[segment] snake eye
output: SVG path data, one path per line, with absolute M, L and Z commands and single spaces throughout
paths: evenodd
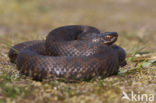
M 105 37 L 107 40 L 111 39 L 111 37 L 112 36 L 108 35 Z

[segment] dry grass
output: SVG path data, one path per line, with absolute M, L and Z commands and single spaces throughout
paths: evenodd
M 156 3 L 154 0 L 139 0 L 135 1 L 129 0 L 80 0 L 77 1 L 73 0 L 59 0 L 55 1 L 47 0 L 0 0 L 0 69 L 0 103 L 16 103 L 35 103 L 33 102 L 41 103 L 51 103 L 55 102 L 74 103 L 128 103 L 128 100 L 121 101 L 122 91 L 129 93 L 133 91 L 136 93 L 140 92 L 141 93 L 152 94 L 156 95 L 156 68 L 155 64 L 156 60 L 155 46 L 156 42 L 156 20 L 155 22 L 156 15 L 156 11 L 155 7 Z M 70 24 L 79 24 L 90 25 L 94 26 L 98 28 L 103 32 L 108 31 L 117 31 L 119 34 L 119 39 L 117 42 L 117 44 L 125 48 L 127 52 L 128 65 L 124 68 L 120 68 L 120 73 L 116 76 L 109 77 L 104 79 L 94 79 L 89 82 L 85 81 L 78 83 L 67 83 L 55 81 L 46 81 L 40 82 L 34 81 L 27 77 L 20 75 L 15 65 L 10 63 L 7 54 L 10 47 L 11 46 L 17 43 L 30 40 L 41 39 L 45 39 L 45 37 L 50 30 L 56 27 Z

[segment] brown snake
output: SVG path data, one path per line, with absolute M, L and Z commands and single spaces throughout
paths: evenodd
M 126 59 L 125 61 L 126 55 L 125 50 L 118 46 L 113 44 L 117 39 L 119 35 L 115 32 L 110 32 L 100 33 L 100 31 L 94 27 L 81 25 L 71 25 L 69 26 L 65 26 L 57 28 L 51 31 L 48 35 L 45 41 L 43 40 L 37 40 L 25 42 L 18 44 L 14 46 L 10 49 L 9 54 L 10 61 L 16 63 L 18 68 L 20 72 L 33 78 L 33 79 L 40 80 L 48 78 L 62 79 L 68 81 L 86 79 L 90 79 L 97 76 L 106 77 L 112 75 L 114 75 L 118 73 L 119 66 L 125 66 L 126 64 Z M 18 53 L 16 51 L 17 49 Z

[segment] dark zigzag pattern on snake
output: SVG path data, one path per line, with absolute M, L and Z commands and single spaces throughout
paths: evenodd
M 97 76 L 107 77 L 108 76 L 117 74 L 119 70 L 119 67 L 122 66 L 126 65 L 126 59 L 125 61 L 126 55 L 125 50 L 118 46 L 112 44 L 116 41 L 110 41 L 111 44 L 103 42 L 108 40 L 104 40 L 105 37 L 104 33 L 100 33 L 100 31 L 94 27 L 81 25 L 71 25 L 69 26 L 65 26 L 57 28 L 51 31 L 48 35 L 46 39 L 47 40 L 37 40 L 25 42 L 18 44 L 14 46 L 10 49 L 9 54 L 10 61 L 16 63 L 18 68 L 20 72 L 33 78 L 33 79 L 40 80 L 48 78 L 63 79 L 63 80 L 72 81 L 84 79 L 90 79 Z M 15 51 L 17 50 L 18 52 Z

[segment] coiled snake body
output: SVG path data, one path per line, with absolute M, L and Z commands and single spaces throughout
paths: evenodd
M 11 61 L 12 62 L 16 63 L 18 68 L 19 68 L 20 72 L 33 78 L 34 79 L 40 80 L 44 79 L 49 78 L 63 79 L 68 81 L 85 79 L 89 79 L 96 76 L 100 76 L 105 77 L 119 73 L 118 72 L 119 66 L 123 66 L 126 65 L 126 59 L 125 61 L 126 55 L 125 50 L 118 46 L 112 44 L 117 40 L 118 34 L 115 32 L 110 32 L 100 33 L 100 31 L 94 27 L 89 26 L 77 25 L 71 25 L 69 26 L 65 26 L 57 28 L 51 31 L 48 35 L 45 41 L 43 40 L 38 40 L 30 41 L 18 44 L 12 47 L 9 52 L 9 57 Z M 15 51 L 17 50 L 18 52 Z

